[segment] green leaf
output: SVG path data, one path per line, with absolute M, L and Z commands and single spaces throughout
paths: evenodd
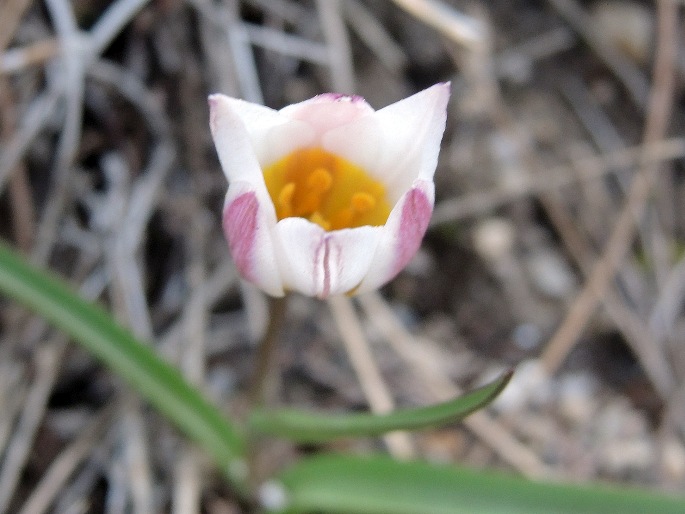
M 610 514 L 643 514 L 647 513 L 678 514 L 685 512 L 685 499 L 658 495 L 632 489 L 577 486 L 534 482 L 511 476 L 416 462 L 399 462 L 383 456 L 363 457 L 324 455 L 302 460 L 281 474 L 280 479 L 285 489 L 287 505 L 279 514 L 314 512 L 356 514 L 585 514 L 593 513 Z
M 345 437 L 373 436 L 396 430 L 412 430 L 440 425 L 459 420 L 492 402 L 509 382 L 513 372 L 509 371 L 491 383 L 476 389 L 454 400 L 426 407 L 398 410 L 384 415 L 362 414 L 336 414 L 312 413 L 289 409 L 273 410 L 254 410 L 250 417 L 250 428 L 261 433 L 278 436 L 301 442 L 319 442 L 331 439 Z
M 244 489 L 241 484 L 243 480 L 245 443 L 239 433 L 199 391 L 187 383 L 177 369 L 160 359 L 149 346 L 139 341 L 127 330 L 118 324 L 101 308 L 82 299 L 72 292 L 65 283 L 56 277 L 29 265 L 17 254 L 5 245 L 0 243 L 0 291 L 38 313 L 83 346 L 129 383 L 139 393 L 177 425 L 187 436 L 201 444 L 213 457 L 221 468 L 240 490 Z

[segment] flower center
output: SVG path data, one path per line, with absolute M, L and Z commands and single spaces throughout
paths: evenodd
M 387 200 L 383 184 L 371 177 L 361 168 L 338 156 L 317 148 L 297 150 L 264 169 L 265 183 L 276 209 L 277 216 L 279 220 L 289 217 L 303 217 L 319 225 L 327 231 L 369 225 L 378 226 L 386 223 L 391 207 Z

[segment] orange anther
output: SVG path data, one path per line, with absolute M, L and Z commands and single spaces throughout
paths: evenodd
M 325 230 L 330 230 L 331 226 L 330 222 L 329 222 L 323 217 L 319 211 L 315 211 L 308 219 L 312 222 L 317 224 L 323 228 Z
M 264 169 L 264 179 L 266 187 L 274 202 L 279 220 L 289 217 L 302 217 L 319 225 L 327 231 L 356 227 L 364 225 L 378 226 L 384 224 L 391 210 L 383 183 L 361 168 L 341 157 L 330 153 L 320 148 L 304 148 L 295 151 Z
M 278 195 L 278 207 L 280 207 L 280 217 L 282 218 L 292 216 L 293 207 L 292 202 L 295 191 L 296 186 L 294 182 L 289 182 L 282 188 Z
M 370 194 L 366 192 L 357 192 L 352 195 L 351 202 L 351 206 L 354 211 L 358 213 L 364 213 L 369 211 L 375 207 L 376 203 L 376 199 Z
M 327 191 L 331 188 L 333 181 L 333 176 L 328 170 L 320 166 L 308 175 L 306 185 L 314 191 L 322 193 Z

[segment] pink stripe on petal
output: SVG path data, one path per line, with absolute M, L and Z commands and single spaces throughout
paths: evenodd
M 395 276 L 404 268 L 420 247 L 422 239 L 427 229 L 432 212 L 432 203 L 422 189 L 414 188 L 407 193 L 407 197 L 402 210 L 396 250 L 395 260 L 393 265 L 391 277 Z
M 330 255 L 331 251 L 329 237 L 323 236 L 315 251 L 314 262 L 314 282 L 317 296 L 322 299 L 326 298 L 330 294 L 331 282 Z
M 225 235 L 228 241 L 231 254 L 239 271 L 247 280 L 255 281 L 255 277 L 253 272 L 254 258 L 253 254 L 255 246 L 257 227 L 258 201 L 255 192 L 249 192 L 236 197 L 224 210 L 223 217 L 223 226 Z
M 343 272 L 342 250 L 338 245 L 336 240 L 329 234 L 325 234 L 322 238 L 315 251 L 314 258 L 314 281 L 316 292 L 316 296 L 321 299 L 327 298 L 331 293 L 332 288 L 337 288 L 339 279 Z
M 322 299 L 347 292 L 357 287 L 367 273 L 380 239 L 382 228 L 369 226 L 325 232 L 321 227 L 302 218 L 285 218 L 276 225 L 275 235 L 278 241 L 282 278 L 285 288 Z

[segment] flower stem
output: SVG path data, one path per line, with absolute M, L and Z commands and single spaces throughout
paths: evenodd
M 254 370 L 252 375 L 248 397 L 250 412 L 269 405 L 275 403 L 277 395 L 280 374 L 276 364 L 277 351 L 279 338 L 286 312 L 287 297 L 270 299 L 268 324 L 265 332 L 258 346 Z M 248 434 L 247 462 L 248 468 L 248 483 L 255 491 L 262 479 L 260 456 L 265 450 L 265 441 L 260 434 L 252 432 Z
M 270 305 L 269 322 L 263 337 L 258 346 L 255 366 L 249 392 L 249 401 L 252 408 L 259 407 L 269 403 L 274 399 L 278 375 L 275 365 L 276 349 L 286 310 L 287 297 L 271 298 Z

